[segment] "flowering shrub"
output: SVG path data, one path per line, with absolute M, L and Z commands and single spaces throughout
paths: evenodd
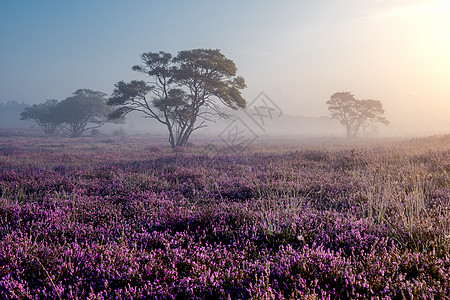
M 450 152 L 447 136 L 440 142 L 425 140 L 419 148 L 416 141 L 374 148 L 361 147 L 357 149 L 331 146 L 325 150 L 303 149 L 292 151 L 287 148 L 235 154 L 203 155 L 195 145 L 175 152 L 131 138 L 102 141 L 95 139 L 53 141 L 41 138 L 31 140 L 6 138 L 0 139 L 0 148 L 15 150 L 0 152 L 0 298 L 11 299 L 310 299 L 381 299 L 450 298 Z

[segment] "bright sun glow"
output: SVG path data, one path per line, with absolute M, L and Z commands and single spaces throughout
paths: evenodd
M 401 44 L 404 49 L 404 54 L 408 62 L 414 66 L 414 70 L 420 72 L 420 81 L 416 82 L 417 86 L 415 88 L 419 90 L 427 86 L 427 91 L 423 91 L 422 99 L 432 96 L 439 106 L 450 111 L 450 89 L 448 82 L 450 75 L 450 1 L 446 0 L 442 1 L 430 1 L 419 4 L 393 8 L 380 16 L 391 25 L 392 30 L 398 30 L 398 36 L 402 38 Z
M 383 14 L 382 16 L 402 23 L 404 32 L 411 46 L 415 47 L 415 49 L 409 49 L 414 53 L 431 64 L 434 64 L 438 71 L 440 68 L 443 72 L 448 71 L 450 64 L 450 1 L 442 1 L 435 1 L 414 5 L 399 7 L 393 9 Z

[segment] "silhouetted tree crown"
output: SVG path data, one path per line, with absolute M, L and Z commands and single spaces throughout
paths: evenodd
M 383 116 L 384 112 L 381 102 L 378 100 L 367 99 L 369 100 L 357 100 L 354 95 L 349 92 L 338 92 L 333 94 L 327 102 L 331 117 L 333 119 L 339 120 L 340 122 L 346 129 L 348 137 L 354 137 L 373 124 L 377 123 L 381 123 L 385 125 L 389 124 L 388 120 Z
M 21 120 L 29 120 L 34 122 L 48 135 L 55 134 L 62 125 L 62 121 L 56 110 L 59 103 L 58 100 L 51 99 L 46 101 L 45 103 L 37 104 L 32 105 L 27 107 L 22 111 L 21 116 Z
M 59 120 L 63 123 L 63 127 L 71 132 L 72 137 L 80 137 L 85 131 L 99 127 L 105 124 L 108 120 L 108 116 L 111 111 L 110 107 L 106 103 L 107 101 L 105 93 L 88 89 L 79 89 L 69 97 L 59 103 L 56 108 L 56 113 Z
M 203 49 L 192 49 L 178 52 L 177 56 L 164 52 L 148 52 L 141 55 L 142 64 L 133 66 L 134 71 L 147 75 L 150 79 L 150 83 L 134 80 L 128 83 L 121 81 L 116 84 L 112 97 L 108 100 L 108 104 L 116 107 L 110 118 L 119 120 L 132 111 L 139 111 L 147 117 L 155 119 L 167 127 L 169 135 L 169 141 L 172 147 L 185 146 L 193 131 L 206 126 L 205 121 L 214 121 L 214 117 L 229 117 L 221 109 L 219 103 L 232 109 L 245 108 L 246 102 L 240 91 L 246 87 L 244 79 L 236 74 L 237 69 L 233 61 L 225 57 L 219 50 Z

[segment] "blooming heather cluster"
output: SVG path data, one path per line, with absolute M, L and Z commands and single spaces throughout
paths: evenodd
M 137 138 L 116 140 L 74 139 L 58 141 L 38 138 L 32 140 L 4 138 L 0 143 L 0 171 L 0 299 L 271 299 L 431 299 L 450 298 L 450 138 L 442 137 L 440 141 L 426 139 L 407 143 L 379 145 L 375 148 L 335 146 L 319 150 L 300 148 L 254 150 L 237 154 L 226 153 L 208 156 L 195 146 L 174 152 L 158 145 L 150 146 Z

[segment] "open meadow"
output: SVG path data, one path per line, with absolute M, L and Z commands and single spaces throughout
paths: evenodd
M 80 138 L 0 137 L 0 298 L 11 299 L 149 299 L 444 299 L 450 296 L 450 135 L 401 141 L 342 142 L 286 143 L 282 142 L 255 144 L 243 153 L 234 153 L 220 147 L 213 153 L 204 151 L 204 145 L 200 143 L 173 151 L 163 143 L 152 145 L 146 137 Z

